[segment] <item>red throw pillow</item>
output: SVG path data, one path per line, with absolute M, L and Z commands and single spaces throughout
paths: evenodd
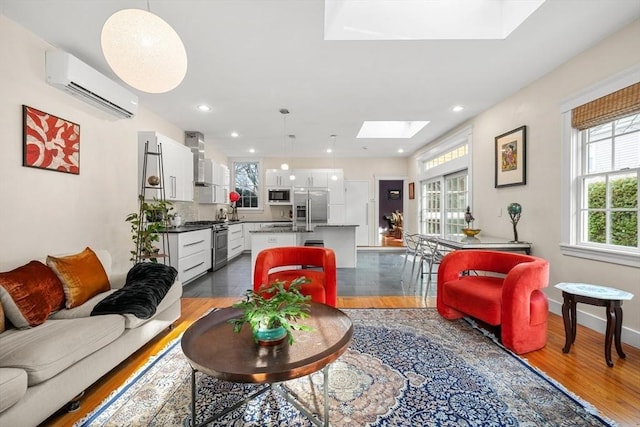
M 39 325 L 45 321 L 51 313 L 64 307 L 65 298 L 62 283 L 51 269 L 39 261 L 32 261 L 27 264 L 8 272 L 0 272 L 0 300 L 3 306 L 6 318 L 17 328 L 26 328 Z

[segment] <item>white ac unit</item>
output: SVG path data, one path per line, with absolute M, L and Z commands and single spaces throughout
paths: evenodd
M 47 51 L 45 60 L 46 66 L 46 75 L 47 83 L 72 94 L 90 104 L 121 118 L 131 118 L 137 113 L 138 105 L 138 97 L 107 77 L 72 55 L 63 51 Z

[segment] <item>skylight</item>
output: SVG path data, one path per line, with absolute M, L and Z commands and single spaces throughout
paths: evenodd
M 406 139 L 411 138 L 426 126 L 430 121 L 365 121 L 362 126 L 356 138 L 393 138 Z
M 340 0 L 325 0 L 324 40 L 419 40 L 442 39 L 505 39 L 534 12 L 543 4 L 545 0 Z

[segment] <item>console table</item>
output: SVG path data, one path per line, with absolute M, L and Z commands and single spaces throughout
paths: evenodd
M 421 238 L 437 241 L 438 245 L 455 250 L 475 249 L 490 250 L 523 252 L 530 256 L 532 243 L 519 241 L 519 242 L 508 241 L 507 239 L 487 236 L 473 237 L 469 237 L 462 235 L 448 235 L 441 237 L 426 235 L 421 235 Z
M 634 294 L 609 287 L 580 283 L 567 283 L 563 282 L 555 285 L 556 288 L 562 290 L 563 300 L 562 309 L 566 340 L 562 353 L 568 353 L 576 337 L 576 303 L 584 303 L 596 306 L 606 307 L 607 320 L 605 342 L 605 359 L 608 366 L 612 367 L 611 351 L 612 339 L 614 340 L 617 352 L 620 358 L 626 358 L 621 345 L 621 335 L 623 314 L 622 309 L 622 301 L 632 299 Z

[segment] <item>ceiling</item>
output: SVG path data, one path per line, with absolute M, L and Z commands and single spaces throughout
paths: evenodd
M 147 94 L 123 85 L 140 96 L 140 104 L 183 129 L 203 132 L 207 141 L 229 157 L 250 157 L 249 148 L 255 149 L 255 156 L 324 157 L 335 133 L 336 157 L 404 157 L 549 72 L 580 52 L 640 17 L 640 0 L 548 0 L 506 38 L 501 40 L 463 40 L 327 41 L 323 40 L 324 0 L 0 0 L 0 12 L 55 46 L 71 53 L 116 81 L 121 82 L 110 69 L 101 53 L 100 34 L 103 24 L 112 13 L 125 8 L 148 9 L 169 23 L 182 38 L 188 54 L 188 70 L 185 80 L 174 90 L 164 94 Z M 429 124 L 411 139 L 355 139 L 364 120 L 429 120 Z M 213 110 L 204 114 L 196 107 L 203 103 L 210 105 Z M 287 107 L 286 130 L 280 111 Z M 450 111 L 456 104 L 466 108 L 457 113 Z

